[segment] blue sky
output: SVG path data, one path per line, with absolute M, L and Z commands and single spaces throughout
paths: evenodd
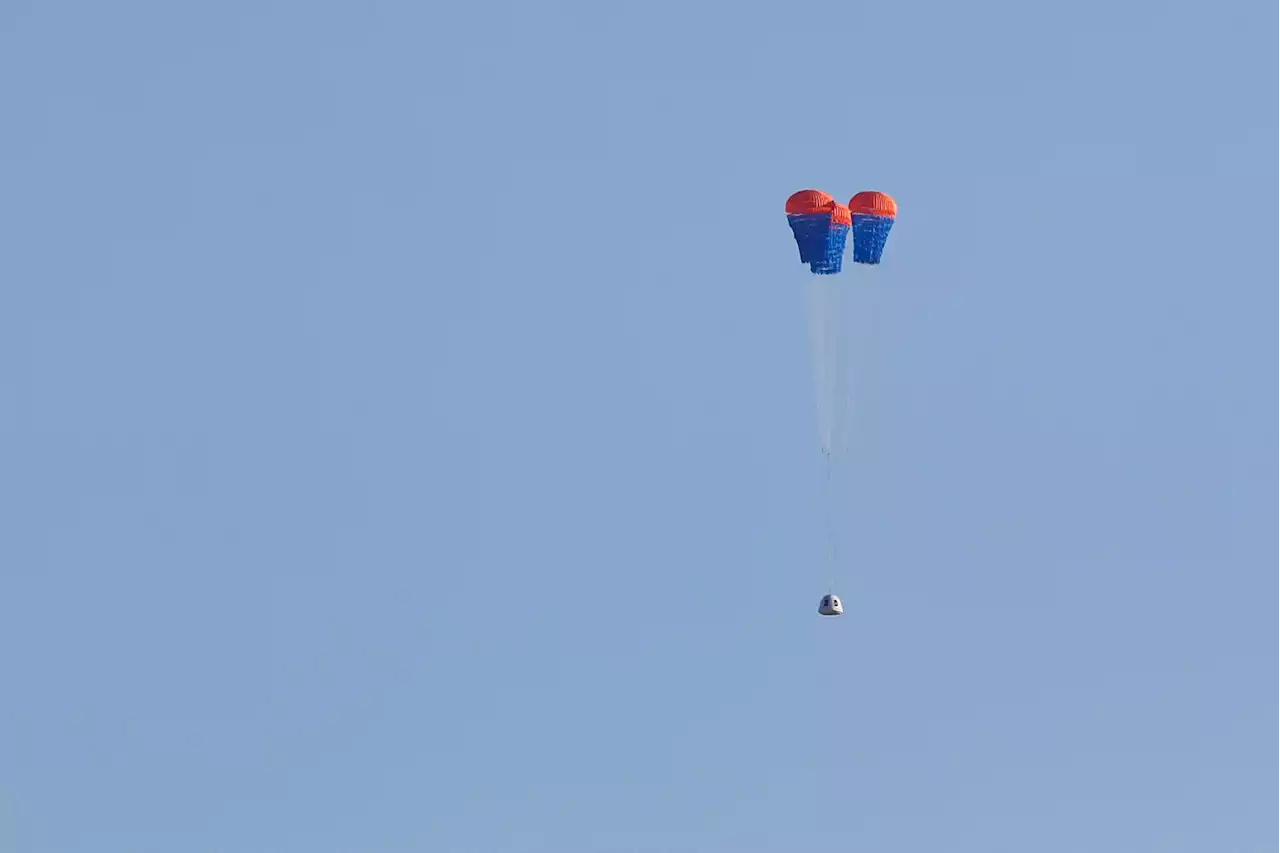
M 831 4 L 802 10 L 793 3 L 94 3 L 8 2 L 0 12 L 0 498 L 0 848 L 26 853 L 432 851 L 925 851 L 1251 851 L 1275 848 L 1276 732 L 1276 14 L 1264 4 L 1165 2 Z M 802 271 L 781 209 L 788 193 L 814 185 L 844 199 L 863 188 L 892 192 L 902 211 L 859 325 L 857 437 L 840 517 L 850 548 L 841 621 L 815 615 L 825 581 Z

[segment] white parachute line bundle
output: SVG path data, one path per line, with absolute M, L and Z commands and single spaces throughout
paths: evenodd
M 837 473 L 847 448 L 845 424 L 849 400 L 847 378 L 844 368 L 844 288 L 849 285 L 833 276 L 817 275 L 810 277 L 808 283 L 809 327 L 814 377 L 814 397 L 822 465 L 821 504 L 826 545 L 828 593 L 833 591 L 842 556 L 839 549 Z

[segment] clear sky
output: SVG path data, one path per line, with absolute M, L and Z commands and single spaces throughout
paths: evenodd
M 1277 9 L 1252 0 L 805 4 L 789 2 L 115 2 L 10 0 L 0 11 L 0 849 L 17 853 L 529 853 L 878 851 L 1195 853 L 1275 850 L 1277 821 Z M 816 616 L 824 578 L 803 271 L 782 211 L 788 193 L 814 185 L 843 200 L 862 188 L 892 192 L 901 208 L 859 338 L 857 433 L 841 525 L 850 542 L 843 620 Z

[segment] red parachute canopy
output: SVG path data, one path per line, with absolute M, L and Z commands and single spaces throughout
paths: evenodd
M 895 200 L 888 194 L 876 191 L 864 191 L 856 194 L 850 201 L 848 208 L 854 214 L 862 214 L 895 218 L 897 213 L 897 206 Z
M 833 197 L 826 193 L 819 190 L 807 189 L 795 193 L 787 199 L 785 211 L 788 215 L 804 215 L 822 213 L 827 205 L 835 203 Z

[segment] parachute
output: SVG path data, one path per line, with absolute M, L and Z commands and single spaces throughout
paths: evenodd
M 839 273 L 841 269 L 847 236 L 852 226 L 852 219 L 848 208 L 835 202 L 831 196 L 816 190 L 804 190 L 791 195 L 786 204 L 786 214 L 799 250 L 801 262 L 808 264 L 813 273 L 823 275 Z
M 821 190 L 807 189 L 795 193 L 786 201 L 785 212 L 798 248 L 801 263 L 809 266 L 808 296 L 817 421 L 823 468 L 822 504 L 827 545 L 828 593 L 818 611 L 826 615 L 838 615 L 843 609 L 826 606 L 836 580 L 841 564 L 838 476 L 846 457 L 846 418 L 850 395 L 847 372 L 848 307 L 853 304 L 850 289 L 866 282 L 837 278 L 843 269 L 843 258 L 847 243 L 852 242 L 852 260 L 858 265 L 879 266 L 898 210 L 894 198 L 877 190 L 856 193 L 846 207 Z
M 856 194 L 849 203 L 854 237 L 853 246 L 853 259 L 858 263 L 874 265 L 879 264 L 889 233 L 897 214 L 897 205 L 893 198 L 883 192 L 865 191 Z

